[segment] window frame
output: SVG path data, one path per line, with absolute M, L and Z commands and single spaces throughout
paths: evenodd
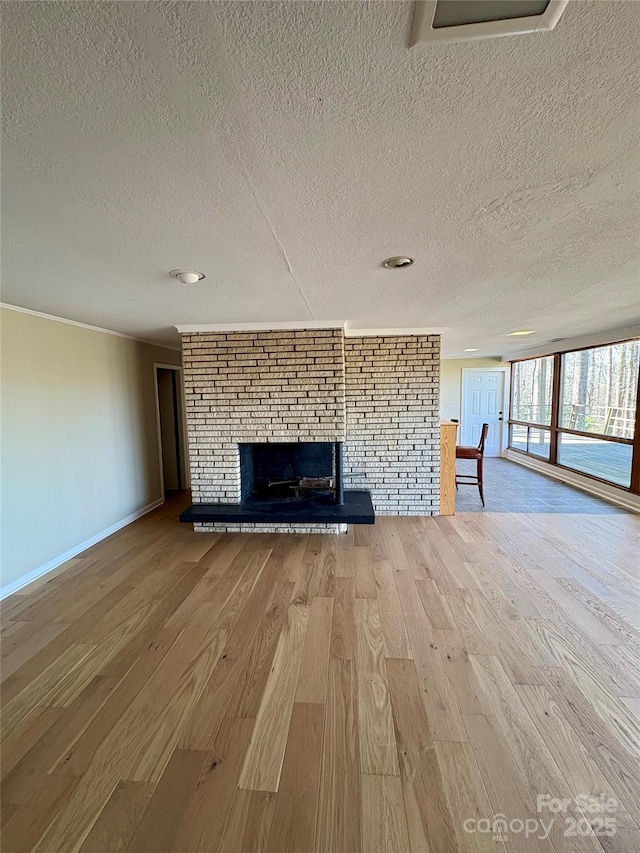
M 507 446 L 509 450 L 578 474 L 591 479 L 633 494 L 640 494 L 640 367 L 638 371 L 634 438 L 624 438 L 572 429 L 560 426 L 560 410 L 561 410 L 563 359 L 566 354 L 599 349 L 616 345 L 640 341 L 639 336 L 595 345 L 567 349 L 554 352 L 511 360 L 512 374 L 509 393 L 509 413 L 513 412 L 513 397 L 514 393 L 513 366 L 518 363 L 530 361 L 543 357 L 553 356 L 552 375 L 551 421 L 549 425 L 523 421 L 509 417 L 508 421 Z M 632 446 L 632 456 L 629 486 L 624 486 L 590 473 L 565 465 L 558 461 L 559 438 L 560 434 L 567 434 Z M 549 460 L 528 451 L 511 445 L 512 428 L 513 424 L 550 432 Z M 527 430 L 527 447 L 529 442 Z

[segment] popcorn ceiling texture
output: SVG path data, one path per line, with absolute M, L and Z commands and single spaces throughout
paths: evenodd
M 537 329 L 528 348 L 554 337 L 586 335 L 630 324 L 638 319 L 638 45 L 640 41 L 640 2 L 571 1 L 553 33 L 408 48 L 414 2 L 233 2 L 3 2 L 2 161 L 3 225 L 12 238 L 3 242 L 3 301 L 178 347 L 175 324 L 334 320 L 357 330 L 425 326 L 444 329 L 445 354 L 457 358 L 465 347 L 479 347 L 482 356 L 521 354 L 523 342 L 505 335 L 515 328 Z M 206 273 L 206 281 L 187 289 L 166 274 L 184 264 Z M 394 273 L 379 266 L 384 257 L 397 254 L 416 256 L 416 266 Z
M 193 503 L 240 502 L 240 476 L 239 443 L 257 441 L 345 441 L 345 486 L 371 490 L 376 513 L 400 515 L 430 515 L 438 513 L 439 477 L 439 426 L 438 413 L 440 357 L 438 336 L 405 336 L 344 338 L 343 329 L 297 331 L 183 334 L 183 363 Z M 196 530 L 275 532 L 341 532 L 345 525 L 310 524 L 306 525 L 222 524 L 194 524 Z

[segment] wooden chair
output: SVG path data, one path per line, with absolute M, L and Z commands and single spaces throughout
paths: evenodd
M 477 462 L 477 472 L 475 476 L 473 475 L 456 474 L 456 488 L 460 485 L 471 485 L 478 486 L 483 508 L 485 504 L 483 490 L 483 467 L 484 451 L 486 439 L 488 433 L 489 425 L 485 422 L 482 426 L 480 441 L 478 447 L 468 446 L 456 446 L 456 459 L 475 459 Z

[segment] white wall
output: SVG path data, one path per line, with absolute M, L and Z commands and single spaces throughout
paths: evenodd
M 157 437 L 153 362 L 180 364 L 180 353 L 129 339 L 2 308 L 1 320 L 2 420 L 1 470 L 2 520 L 2 587 L 14 586 L 24 577 L 161 498 Z
M 491 368 L 506 365 L 498 358 L 467 358 L 465 359 L 443 359 L 441 363 L 440 418 L 444 420 L 460 419 L 462 368 Z

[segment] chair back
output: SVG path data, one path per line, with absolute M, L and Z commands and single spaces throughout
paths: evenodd
M 478 447 L 479 453 L 483 456 L 485 444 L 489 428 L 489 424 L 485 423 L 482 426 L 481 436 Z

